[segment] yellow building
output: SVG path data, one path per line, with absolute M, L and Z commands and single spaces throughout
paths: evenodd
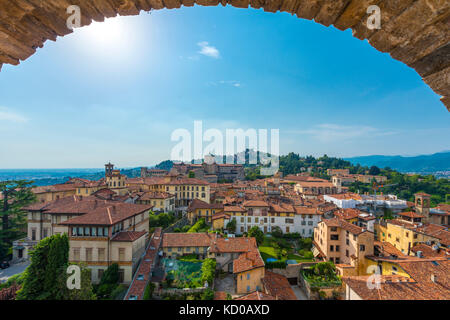
M 75 183 L 69 181 L 69 182 L 62 184 L 58 184 L 47 186 L 42 186 L 34 187 L 30 190 L 35 194 L 37 202 L 41 203 L 48 202 L 62 198 L 72 196 L 76 194 L 76 187 Z
M 121 174 L 119 170 L 114 170 L 114 165 L 110 163 L 109 163 L 105 165 L 105 181 L 108 188 L 115 192 L 117 195 L 122 196 L 128 194 L 128 190 L 126 186 L 126 182 L 127 178 L 126 176 Z
M 433 224 L 425 224 L 409 221 L 402 219 L 396 219 L 383 222 L 383 221 L 376 225 L 377 236 L 380 241 L 389 243 L 406 255 L 413 255 L 415 254 L 411 251 L 413 247 L 420 243 L 439 243 L 442 245 L 446 246 L 450 240 L 450 232 L 446 231 L 444 226 L 441 226 Z M 409 212 L 410 216 L 417 217 L 417 214 L 413 212 Z
M 218 203 L 208 203 L 198 199 L 195 199 L 190 202 L 187 212 L 188 218 L 191 224 L 195 223 L 198 220 L 203 218 L 208 223 L 212 223 L 212 217 L 217 214 L 223 212 L 223 205 Z
M 263 286 L 262 285 L 262 280 L 265 274 L 265 267 L 264 262 L 261 257 L 259 252 L 256 248 L 256 250 L 248 252 L 242 253 L 233 263 L 233 273 L 235 274 L 236 282 L 236 293 L 241 294 L 247 294 L 256 291 L 261 291 Z
M 175 208 L 178 210 L 187 209 L 190 203 L 194 199 L 198 199 L 208 203 L 210 203 L 210 186 L 208 182 L 193 178 L 187 178 L 182 176 L 170 174 L 164 177 L 136 178 L 127 180 L 127 186 L 133 188 L 133 190 L 144 192 L 146 191 L 163 192 L 169 193 L 175 196 Z
M 175 196 L 171 194 L 164 192 L 158 192 L 146 191 L 148 192 L 141 193 L 136 201 L 137 204 L 147 204 L 153 206 L 153 211 L 164 212 L 166 213 L 175 211 Z

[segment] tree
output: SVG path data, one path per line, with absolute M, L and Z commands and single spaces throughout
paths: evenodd
M 231 218 L 233 219 L 227 223 L 226 228 L 230 233 L 235 233 L 236 229 L 236 220 L 235 218 Z
M 369 170 L 369 175 L 379 175 L 381 171 L 380 170 L 377 166 L 371 166 Z
M 49 300 L 64 299 L 64 286 L 61 282 L 61 275 L 66 273 L 68 262 L 68 254 L 69 246 L 67 234 L 61 235 L 57 234 L 43 239 L 35 246 L 34 250 L 30 252 L 31 258 L 31 263 L 27 268 L 24 274 L 23 286 L 17 295 L 17 300 Z
M 272 236 L 274 236 L 276 238 L 281 238 L 283 235 L 283 233 L 280 227 L 276 226 L 272 228 L 272 233 L 271 231 Z
M 16 180 L 14 181 L 8 181 L 0 182 L 0 191 L 2 195 L 0 210 L 1 223 L 0 234 L 0 260 L 4 258 L 11 253 L 12 247 L 12 242 L 27 234 L 22 230 L 26 229 L 26 213 L 22 208 L 34 202 L 36 199 L 35 195 L 31 192 L 31 187 L 32 181 L 20 180 Z
M 96 293 L 99 298 L 106 298 L 108 299 L 113 290 L 117 287 L 120 278 L 119 273 L 119 265 L 116 263 L 114 263 L 108 267 L 104 273 L 100 281 L 100 282 L 96 288 Z
M 249 231 L 248 233 L 248 237 L 254 237 L 256 240 L 258 245 L 262 244 L 264 240 L 264 234 L 262 230 L 257 226 L 253 226 Z
M 70 275 L 65 272 L 60 273 L 58 280 L 58 284 L 60 292 L 60 300 L 96 300 L 97 298 L 94 292 L 93 286 L 91 282 L 91 270 L 83 263 L 79 263 L 77 264 L 73 264 L 79 267 L 81 272 L 80 285 L 80 289 L 67 289 L 67 280 Z

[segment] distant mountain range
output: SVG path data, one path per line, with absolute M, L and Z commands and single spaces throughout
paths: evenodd
M 349 161 L 353 164 L 359 164 L 362 166 L 376 166 L 380 168 L 390 167 L 392 169 L 402 172 L 406 172 L 429 173 L 450 171 L 450 150 L 429 155 L 409 156 L 390 156 L 380 155 L 364 156 L 348 158 L 343 159 Z

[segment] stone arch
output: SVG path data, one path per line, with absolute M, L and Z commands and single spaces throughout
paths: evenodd
M 63 36 L 73 32 L 65 26 L 68 15 L 66 11 L 70 5 L 79 5 L 82 15 L 81 26 L 89 25 L 93 21 L 102 21 L 106 18 L 122 15 L 137 15 L 142 11 L 148 11 L 166 8 L 173 9 L 183 6 L 191 7 L 195 4 L 205 6 L 229 5 L 240 8 L 253 8 L 271 12 L 287 12 L 300 18 L 313 20 L 328 27 L 332 25 L 341 30 L 352 29 L 355 37 L 359 39 L 367 39 L 372 46 L 382 52 L 388 52 L 394 58 L 415 69 L 422 78 L 438 95 L 442 96 L 441 100 L 450 112 L 450 2 L 446 0 L 44 0 L 16 0 L 14 1 L 0 1 L 0 68 L 5 63 L 14 65 L 34 54 L 37 48 L 42 46 L 46 40 L 56 40 L 57 36 Z M 370 30 L 367 26 L 368 13 L 367 8 L 375 3 L 381 10 L 381 29 Z

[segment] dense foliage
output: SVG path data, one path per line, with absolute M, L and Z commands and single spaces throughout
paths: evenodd
M 248 237 L 253 237 L 255 238 L 258 245 L 262 244 L 264 240 L 264 232 L 257 226 L 253 226 L 248 232 Z
M 157 214 L 151 213 L 149 216 L 149 226 L 152 231 L 155 227 L 160 227 L 164 229 L 168 227 L 175 222 L 176 218 L 175 214 L 173 213 L 161 213 Z
M 358 164 L 355 165 L 348 161 L 341 159 L 327 156 L 327 155 L 317 158 L 311 156 L 303 157 L 294 153 L 289 153 L 288 155 L 280 156 L 280 170 L 284 176 L 291 174 L 296 174 L 310 170 L 312 176 L 330 180 L 331 177 L 327 175 L 327 169 L 349 169 L 349 174 L 360 174 L 381 175 L 385 176 L 389 179 L 384 185 L 379 187 L 377 191 L 386 194 L 395 194 L 398 198 L 410 201 L 414 201 L 414 194 L 418 192 L 424 192 L 431 195 L 431 205 L 435 206 L 440 203 L 450 203 L 450 180 L 445 178 L 439 179 L 432 175 L 410 175 L 401 173 L 387 167 L 383 169 L 373 166 L 369 167 Z M 352 192 L 358 192 L 362 193 L 367 192 L 373 193 L 373 187 L 372 183 L 365 184 L 360 182 L 355 182 L 348 188 Z M 254 166 L 246 168 L 247 180 L 253 180 L 262 178 L 259 174 L 259 167 Z
M 201 218 L 188 230 L 188 233 L 193 233 L 204 232 L 208 230 L 209 228 L 209 227 L 205 221 L 205 219 Z
M 18 180 L 14 181 L 8 181 L 0 182 L 0 191 L 2 198 L 0 201 L 0 253 L 0 261 L 12 255 L 12 242 L 25 236 L 26 236 L 26 226 L 27 228 L 26 213 L 21 209 L 25 206 L 34 202 L 35 200 L 35 196 L 31 191 L 32 181 Z
M 58 234 L 45 238 L 38 243 L 30 254 L 31 258 L 31 263 L 24 272 L 22 282 L 22 287 L 17 293 L 16 299 L 21 300 L 86 300 L 95 299 L 91 282 L 90 270 L 83 265 L 79 265 L 81 273 L 80 275 L 81 285 L 81 289 L 68 289 L 67 284 L 67 280 L 70 275 L 66 273 L 69 265 L 68 261 L 69 243 L 67 234 L 60 235 Z
M 202 265 L 201 272 L 202 270 L 202 282 L 204 285 L 207 281 L 210 287 L 213 283 L 215 275 L 216 265 L 216 261 L 217 260 L 208 258 L 209 259 L 205 259 Z
M 237 218 L 232 218 L 231 221 L 228 222 L 226 226 L 226 229 L 231 233 L 235 233 L 237 224 L 236 219 Z
M 96 294 L 99 299 L 114 299 L 113 293 L 115 289 L 119 286 L 119 281 L 120 277 L 119 272 L 119 266 L 117 263 L 113 263 L 106 269 L 98 285 L 95 286 L 95 290 Z

